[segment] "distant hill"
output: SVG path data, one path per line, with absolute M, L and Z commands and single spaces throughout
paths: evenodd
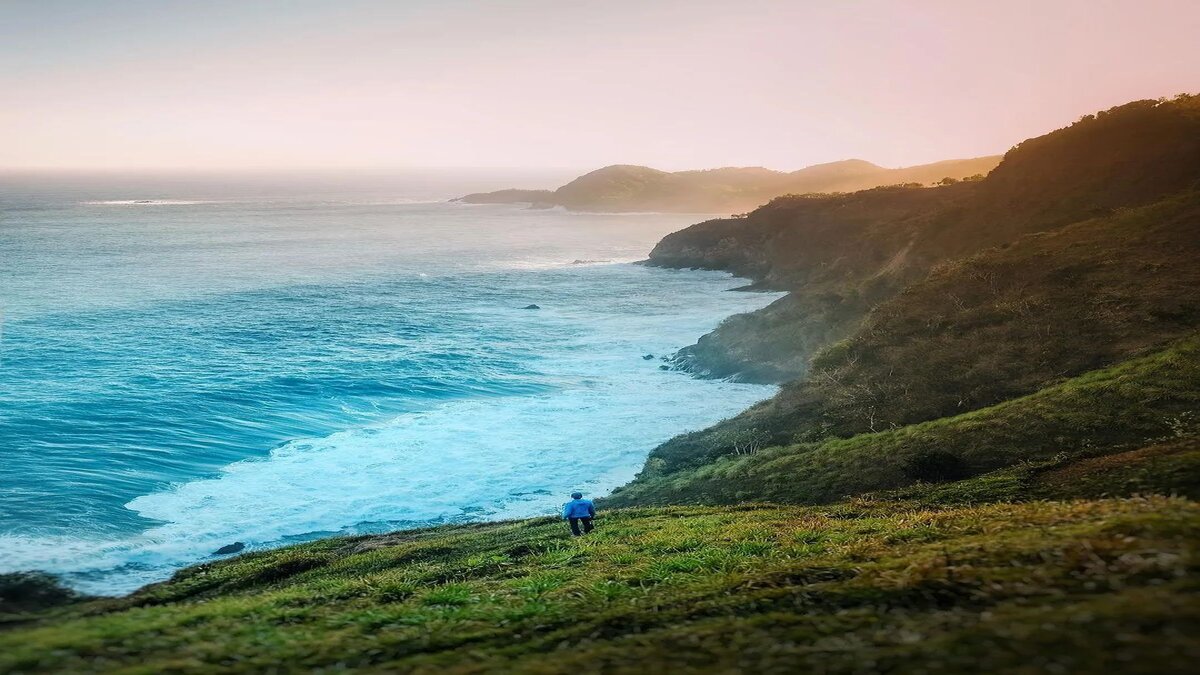
M 848 192 L 886 185 L 917 183 L 928 186 L 946 178 L 957 180 L 986 175 L 1000 162 L 999 155 L 969 159 L 959 159 L 897 169 L 884 168 L 863 160 L 854 159 L 816 165 L 792 172 L 784 172 L 758 167 L 729 167 L 716 169 L 668 172 L 637 165 L 612 165 L 583 175 L 553 191 L 510 189 L 495 192 L 470 194 L 455 200 L 467 203 L 529 203 L 536 207 L 558 206 L 580 211 L 619 212 L 643 211 L 710 213 L 736 212 L 752 209 L 778 196 L 792 194 Z
M 548 190 L 506 189 L 493 192 L 472 194 L 453 200 L 468 203 L 512 203 L 551 204 L 555 191 Z

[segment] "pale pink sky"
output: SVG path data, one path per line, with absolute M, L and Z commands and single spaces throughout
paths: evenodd
M 330 0 L 176 2 L 171 0 L 6 0 L 0 4 L 0 167 L 143 168 L 530 166 L 592 167 L 614 163 L 636 163 L 671 169 L 757 164 L 785 170 L 853 156 L 892 166 L 1001 152 L 1022 139 L 1069 123 L 1083 114 L 1131 100 L 1200 91 L 1200 0 L 882 1 L 625 1 L 513 0 L 505 2 Z

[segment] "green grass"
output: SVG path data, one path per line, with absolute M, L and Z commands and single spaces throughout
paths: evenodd
M 561 523 L 550 519 L 444 528 L 373 537 L 327 540 L 191 568 L 129 597 L 78 604 L 0 631 L 0 672 L 200 673 L 364 669 L 389 672 L 766 672 L 949 669 L 1006 672 L 1059 667 L 1066 672 L 1095 672 L 1122 663 L 1124 672 L 1155 672 L 1196 656 L 1200 603 L 1195 602 L 1200 506 L 1179 498 L 943 506 L 869 498 L 829 507 L 766 506 L 653 508 L 608 512 L 593 536 L 572 540 Z
M 1038 462 L 1026 462 L 969 479 L 937 484 L 919 483 L 903 488 L 864 495 L 864 498 L 923 504 L 931 507 L 1040 500 L 1063 500 L 1166 495 L 1200 499 L 1200 435 L 1190 435 L 1123 452 L 1090 456 L 1065 456 Z
M 1029 484 L 1030 495 L 1050 499 L 1079 498 L 1095 498 L 1168 492 L 1195 500 L 1200 499 L 1200 437 L 1189 436 L 1117 454 L 1088 458 L 1058 466 L 1051 466 L 1034 473 Z
M 907 469 L 912 458 L 934 451 L 952 456 L 967 475 L 976 475 L 1024 462 L 1045 461 L 1065 453 L 1072 456 L 1126 451 L 1159 439 L 1192 433 L 1200 406 L 1200 337 L 1191 337 L 1159 352 L 1064 381 L 1034 394 L 961 415 L 853 438 L 769 448 L 752 455 L 722 458 L 696 469 L 657 474 L 651 468 L 606 501 L 612 506 L 694 503 L 719 504 L 755 500 L 795 503 L 827 503 L 854 494 L 904 487 L 918 481 Z

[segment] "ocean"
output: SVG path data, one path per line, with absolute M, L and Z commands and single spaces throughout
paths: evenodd
M 665 368 L 662 358 L 691 343 L 731 314 L 762 308 L 776 295 L 728 291 L 745 283 L 725 273 L 658 269 L 636 264 L 662 236 L 705 218 L 687 214 L 584 214 L 507 205 L 467 205 L 445 201 L 468 191 L 559 184 L 568 176 L 442 171 L 337 175 L 294 172 L 276 175 L 0 174 L 0 571 L 47 570 L 85 592 L 116 595 L 159 580 L 237 540 L 254 550 L 324 536 L 554 513 L 574 489 L 599 497 L 635 476 L 653 446 L 680 433 L 705 427 L 773 394 L 773 387 L 699 379 Z

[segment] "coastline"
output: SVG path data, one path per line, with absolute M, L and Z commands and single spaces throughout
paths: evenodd
M 438 520 L 414 511 L 400 523 L 394 516 L 378 517 L 367 511 L 349 519 L 361 521 L 356 525 L 341 528 L 334 523 L 293 524 L 291 531 L 255 534 L 231 530 L 225 533 L 206 532 L 213 522 L 236 520 L 235 512 L 213 511 L 206 504 L 238 504 L 252 497 L 267 484 L 295 484 L 326 445 L 331 453 L 318 493 L 309 497 L 319 503 L 336 494 L 361 492 L 359 476 L 372 465 L 396 463 L 392 451 L 436 431 L 448 447 L 474 448 L 476 429 L 461 426 L 469 419 L 474 426 L 492 418 L 494 412 L 483 402 L 468 410 L 454 403 L 442 413 L 439 408 L 373 429 L 322 439 L 295 439 L 263 458 L 246 460 L 227 466 L 214 478 L 186 483 L 163 493 L 141 496 L 126 505 L 142 517 L 164 523 L 128 541 L 96 542 L 47 542 L 48 551 L 62 550 L 64 559 L 51 566 L 20 566 L 60 574 L 74 587 L 105 594 L 130 592 L 165 578 L 161 565 L 173 559 L 188 558 L 183 567 L 206 562 L 211 551 L 235 541 L 247 542 L 247 554 L 326 537 L 397 531 L 461 522 L 485 522 L 500 519 L 536 517 L 557 509 L 557 493 L 538 494 L 552 485 L 525 484 L 540 477 L 517 477 L 499 493 L 527 494 L 508 506 L 490 505 L 486 491 L 474 496 L 487 510 Z M 556 469 L 574 486 L 582 486 L 594 494 L 607 494 L 632 480 L 654 447 L 675 434 L 699 430 L 774 394 L 774 388 L 760 389 L 748 383 L 705 383 L 691 373 L 664 371 L 670 350 L 656 352 L 654 361 L 644 360 L 645 348 L 636 336 L 651 328 L 632 330 L 625 357 L 636 368 L 621 376 L 615 370 L 607 387 L 645 392 L 656 397 L 652 407 L 632 393 L 619 400 L 607 400 L 605 390 L 580 389 L 569 395 L 582 397 L 576 402 L 545 400 L 543 405 L 576 407 L 583 411 L 607 402 L 615 407 L 597 420 L 615 415 L 630 420 L 612 442 L 612 459 L 568 470 L 566 463 Z M 734 302 L 725 292 L 744 283 L 726 272 L 702 271 L 705 282 L 697 285 L 687 273 L 670 282 L 707 296 L 709 305 L 726 309 L 698 320 L 704 326 L 675 343 L 676 350 L 703 335 L 730 316 L 757 308 L 765 298 L 744 295 Z M 571 447 L 579 443 L 568 431 L 547 434 L 533 447 L 513 436 L 511 448 L 489 447 L 488 456 L 501 460 L 515 452 L 526 460 L 509 460 L 519 466 L 536 460 L 540 447 Z M 132 546 L 135 565 L 149 566 L 139 582 L 113 585 L 98 567 L 128 556 Z M 248 511 L 276 527 L 286 527 L 293 517 L 285 502 L 272 498 Z M 528 399 L 529 409 L 512 411 L 531 424 L 560 414 L 553 408 L 542 409 L 537 397 Z M 475 472 L 506 476 L 504 462 L 488 469 L 480 457 L 453 454 L 459 466 L 479 465 Z M 564 267 L 560 273 L 603 277 L 620 276 L 618 266 L 601 265 L 589 273 Z M 418 464 L 406 466 L 405 474 L 447 475 L 447 470 Z M 513 318 L 545 320 L 561 311 L 551 306 L 531 316 L 517 311 Z M 92 568 L 69 572 L 76 554 Z M 699 407 L 689 403 L 701 391 L 711 405 Z M 381 494 L 373 500 L 382 505 L 395 502 L 397 497 Z M 512 421 L 494 419 L 485 426 L 502 429 Z M 666 280 L 651 272 L 646 282 L 658 286 Z M 398 474 L 387 482 L 408 485 L 405 475 Z M 600 366 L 581 362 L 577 365 L 587 373 Z M 460 498 L 470 502 L 475 489 L 469 487 Z M 580 428 L 579 420 L 562 426 Z M 648 379 L 639 385 L 634 373 Z M 643 418 L 645 425 L 629 423 Z M 710 407 L 720 413 L 704 413 Z

